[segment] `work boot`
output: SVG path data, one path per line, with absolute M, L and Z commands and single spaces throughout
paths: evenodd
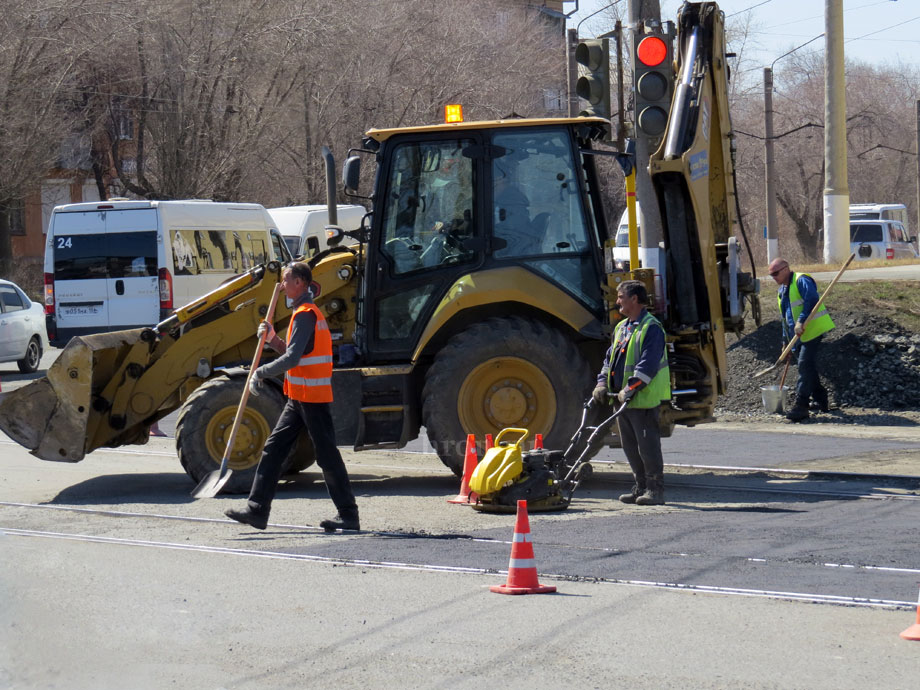
M 632 490 L 628 493 L 622 494 L 618 497 L 619 501 L 626 504 L 634 504 L 637 502 L 637 498 L 645 493 L 645 485 L 633 484 Z
M 786 418 L 794 422 L 799 422 L 808 418 L 809 414 L 807 400 L 797 396 L 793 406 L 786 415 Z
M 642 506 L 655 505 L 663 505 L 665 502 L 663 496 L 663 475 L 648 476 L 647 489 L 635 499 L 635 503 Z
M 259 530 L 263 530 L 267 527 L 268 521 L 268 512 L 254 510 L 251 505 L 247 504 L 246 508 L 240 509 L 229 508 L 225 512 L 226 516 L 236 521 L 250 526 Z
M 824 412 L 825 413 L 829 411 L 829 399 L 828 392 L 826 388 L 821 387 L 812 394 L 812 400 L 809 406 L 811 410 Z
M 356 507 L 353 512 L 345 513 L 339 512 L 336 517 L 320 521 L 320 526 L 327 532 L 333 532 L 337 530 L 352 530 L 356 531 L 360 530 L 359 517 Z

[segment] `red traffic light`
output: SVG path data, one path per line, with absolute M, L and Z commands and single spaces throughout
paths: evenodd
M 666 43 L 660 38 L 656 36 L 647 36 L 641 40 L 636 49 L 636 55 L 639 61 L 644 65 L 648 67 L 654 67 L 659 65 L 666 59 L 668 50 Z

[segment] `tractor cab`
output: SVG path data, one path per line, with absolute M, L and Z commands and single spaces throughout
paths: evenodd
M 604 311 L 601 289 L 603 237 L 606 229 L 596 189 L 589 189 L 584 161 L 579 151 L 601 127 L 568 120 L 516 120 L 369 131 L 366 147 L 377 153 L 378 171 L 373 200 L 374 208 L 367 249 L 367 272 L 362 305 L 366 318 L 357 318 L 366 362 L 415 360 L 426 353 L 425 330 L 441 305 L 463 292 L 464 278 L 515 267 L 546 280 L 600 320 Z M 500 313 L 500 295 L 491 295 L 483 308 Z

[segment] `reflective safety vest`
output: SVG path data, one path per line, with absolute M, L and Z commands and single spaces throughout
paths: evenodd
M 667 357 L 667 346 L 663 349 L 657 372 L 648 381 L 646 376 L 636 374 L 635 369 L 646 333 L 651 328 L 658 328 L 664 330 L 662 324 L 647 311 L 626 345 L 626 356 L 624 368 L 624 385 L 629 378 L 635 376 L 641 379 L 646 385 L 629 400 L 628 407 L 644 409 L 659 407 L 660 403 L 671 399 L 670 374 Z M 628 320 L 624 318 L 618 324 L 615 331 L 614 346 L 611 350 L 607 382 L 608 390 L 612 390 L 613 362 L 618 350 L 622 348 Z
M 333 363 L 332 340 L 328 325 L 319 308 L 314 303 L 307 303 L 296 308 L 292 316 L 287 335 L 287 341 L 290 342 L 294 320 L 300 312 L 312 311 L 316 318 L 313 347 L 312 351 L 303 354 L 297 365 L 286 372 L 284 383 L 284 393 L 291 399 L 303 402 L 321 403 L 333 401 L 332 379 Z
M 820 311 L 812 314 L 801 338 L 801 342 L 807 342 L 833 329 L 835 325 L 822 303 Z M 792 273 L 791 281 L 788 287 L 789 293 L 789 300 L 794 322 L 798 321 L 803 309 L 803 300 L 797 286 L 797 279 L 801 276 L 812 277 L 806 273 Z M 783 311 L 781 294 L 778 290 L 778 301 L 781 318 L 786 319 Z

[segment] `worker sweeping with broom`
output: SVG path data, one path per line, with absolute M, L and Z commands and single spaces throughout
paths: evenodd
M 779 286 L 778 293 L 778 302 L 781 315 L 784 343 L 791 342 L 795 337 L 799 337 L 797 366 L 798 372 L 794 405 L 785 416 L 796 423 L 808 418 L 810 400 L 823 412 L 829 411 L 829 399 L 827 390 L 821 383 L 818 368 L 818 357 L 823 335 L 836 327 L 822 303 L 817 313 L 811 314 L 819 302 L 819 293 L 815 281 L 809 274 L 793 272 L 787 261 L 781 258 L 775 258 L 768 267 L 769 274 Z M 793 349 L 787 356 L 791 356 L 797 350 Z
M 334 427 L 330 409 L 333 393 L 331 384 L 333 365 L 331 334 L 323 314 L 313 302 L 310 290 L 312 271 L 306 263 L 298 262 L 284 268 L 281 284 L 285 294 L 292 302 L 293 313 L 288 330 L 286 343 L 278 337 L 269 321 L 260 322 L 258 333 L 267 332 L 266 342 L 282 355 L 272 362 L 259 367 L 251 378 L 250 393 L 258 396 L 264 378 L 285 373 L 284 392 L 288 400 L 263 450 L 246 507 L 229 509 L 224 513 L 230 518 L 258 529 L 265 529 L 284 460 L 303 429 L 308 431 L 315 449 L 317 463 L 322 470 L 327 489 L 338 511 L 337 516 L 321 522 L 320 526 L 329 532 L 338 529 L 359 530 L 359 515 L 347 470 L 335 442 Z

